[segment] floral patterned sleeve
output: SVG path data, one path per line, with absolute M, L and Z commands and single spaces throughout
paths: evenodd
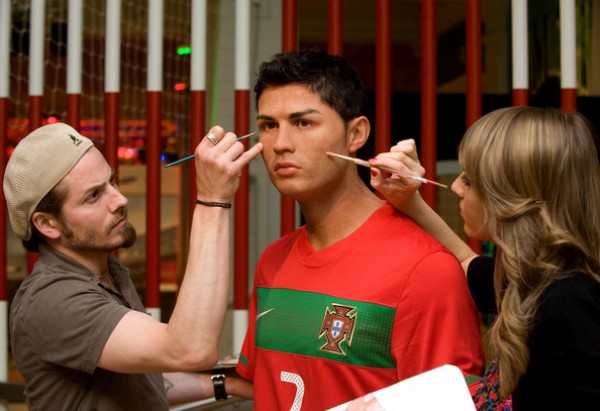
M 499 391 L 498 368 L 494 359 L 490 364 L 477 389 L 474 399 L 475 406 L 478 411 L 512 411 L 512 396 L 510 395 L 504 398 L 500 397 Z

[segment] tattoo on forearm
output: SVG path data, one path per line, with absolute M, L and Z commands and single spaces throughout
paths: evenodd
M 168 392 L 172 387 L 173 389 L 174 385 L 169 379 L 165 378 L 163 378 L 164 380 L 165 390 Z

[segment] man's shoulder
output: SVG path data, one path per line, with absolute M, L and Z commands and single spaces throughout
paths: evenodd
M 50 262 L 45 259 L 39 259 L 32 272 L 23 281 L 19 287 L 15 296 L 13 303 L 16 307 L 22 303 L 26 303 L 38 301 L 42 299 L 45 301 L 61 301 L 73 294 L 80 294 L 93 291 L 97 289 L 97 287 L 89 273 L 84 273 L 80 270 L 74 270 L 68 264 L 64 265 L 57 261 Z
M 384 233 L 389 241 L 401 242 L 412 246 L 416 249 L 420 250 L 426 253 L 437 251 L 448 251 L 439 241 L 422 228 L 408 216 L 392 208 L 390 212 L 385 215 L 379 222 L 379 230 Z

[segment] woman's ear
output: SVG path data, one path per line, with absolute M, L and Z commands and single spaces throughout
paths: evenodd
M 348 152 L 353 154 L 355 153 L 366 144 L 370 133 L 370 123 L 368 119 L 364 116 L 360 116 L 351 120 L 348 124 L 348 139 L 347 143 L 348 147 Z
M 33 213 L 31 219 L 32 223 L 41 234 L 48 238 L 53 239 L 59 238 L 60 234 L 59 225 L 56 218 L 51 214 L 37 211 Z

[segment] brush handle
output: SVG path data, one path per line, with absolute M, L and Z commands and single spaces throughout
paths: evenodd
M 448 188 L 448 186 L 426 178 L 409 174 L 409 173 L 393 169 L 382 166 L 376 166 L 369 163 L 368 161 L 335 153 L 327 151 L 326 154 L 332 156 L 344 159 L 352 162 L 358 165 L 370 168 L 374 168 L 394 174 L 413 179 L 421 182 L 422 183 L 428 183 L 436 185 L 443 188 Z
M 179 159 L 165 165 L 164 168 L 167 168 L 181 163 L 191 159 L 195 157 L 195 153 Z M 239 137 L 238 136 L 237 141 L 240 141 L 252 136 L 258 133 L 258 130 L 255 131 L 250 133 Z

